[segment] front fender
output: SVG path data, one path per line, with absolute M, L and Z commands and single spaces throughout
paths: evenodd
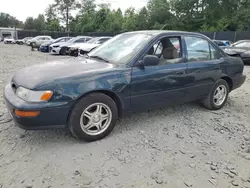
M 124 103 L 126 109 L 126 105 L 130 106 L 130 90 L 131 72 L 131 68 L 126 68 L 124 69 L 117 69 L 112 71 L 99 73 L 95 72 L 84 75 L 58 80 L 54 80 L 53 82 L 49 83 L 37 88 L 39 90 L 52 90 L 54 93 L 51 101 L 57 102 L 58 101 L 65 101 L 70 102 L 75 101 L 85 95 L 91 92 L 105 91 L 114 93 Z

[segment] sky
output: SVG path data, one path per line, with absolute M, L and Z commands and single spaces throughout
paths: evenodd
M 1 0 L 0 7 L 0 12 L 8 13 L 9 14 L 15 17 L 19 20 L 24 22 L 26 18 L 30 16 L 35 17 L 40 13 L 44 13 L 49 4 L 53 4 L 54 0 Z M 138 9 L 146 5 L 146 4 L 148 0 L 96 0 L 96 3 L 108 3 L 110 4 L 112 9 L 116 9 L 120 7 L 123 12 L 126 8 L 133 7 L 136 9 Z

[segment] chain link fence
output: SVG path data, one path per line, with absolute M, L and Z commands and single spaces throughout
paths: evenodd
M 20 30 L 18 31 L 17 32 L 18 38 L 30 37 L 34 37 L 40 35 L 48 35 L 52 37 L 52 38 L 56 38 L 60 37 L 69 36 L 75 37 L 76 36 L 114 36 L 119 33 L 105 32 L 87 32 L 83 33 L 79 32 L 69 32 L 71 33 L 66 32 L 62 32 L 44 31 L 43 32 L 35 31 Z M 207 36 L 211 39 L 218 40 L 228 40 L 234 42 L 240 40 L 249 39 L 250 41 L 250 31 L 240 32 L 228 31 L 224 31 L 226 32 L 199 32 Z

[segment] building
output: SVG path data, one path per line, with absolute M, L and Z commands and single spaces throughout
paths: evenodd
M 0 38 L 3 38 L 7 36 L 11 36 L 16 39 L 18 39 L 18 35 L 17 31 L 19 30 L 23 30 L 19 28 L 14 28 L 0 27 Z

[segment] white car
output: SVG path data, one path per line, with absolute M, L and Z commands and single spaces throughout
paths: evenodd
M 7 44 L 15 44 L 15 39 L 12 37 L 7 37 L 5 38 L 4 39 L 4 43 Z
M 39 49 L 40 47 L 43 43 L 52 42 L 53 40 L 54 39 L 50 36 L 38 36 L 36 37 L 32 39 L 31 38 L 30 44 L 33 50 L 33 48 L 35 48 Z
M 16 44 L 22 45 L 28 41 L 26 40 L 30 40 L 34 37 L 24 37 L 26 38 L 16 40 Z
M 66 42 L 63 42 L 55 43 L 51 45 L 50 44 L 49 50 L 50 54 L 65 55 L 66 55 L 70 45 L 77 43 L 84 43 L 92 39 L 92 37 L 86 36 L 79 36 L 75 37 L 71 39 Z
M 88 53 L 92 50 L 99 46 L 105 42 L 112 38 L 113 37 L 96 37 L 84 44 L 81 44 L 78 49 L 79 55 L 84 55 L 82 54 Z
M 29 46 L 30 46 L 31 40 L 35 37 L 33 37 L 31 38 L 27 40 L 26 40 L 25 44 Z

